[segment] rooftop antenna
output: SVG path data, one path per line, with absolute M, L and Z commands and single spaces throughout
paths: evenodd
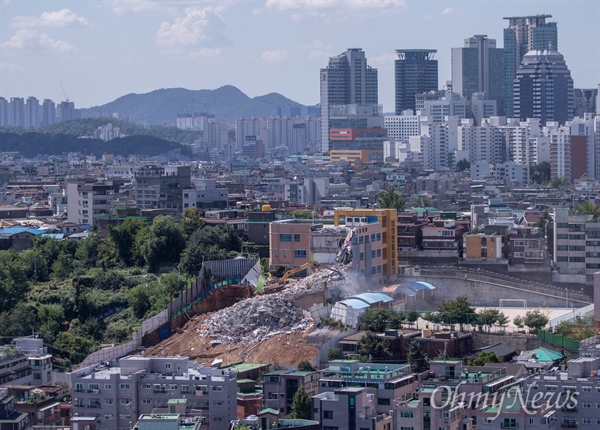
M 63 85 L 61 81 L 60 84 L 60 85 L 65 98 L 65 101 L 68 102 L 69 102 L 69 98 L 66 93 Z

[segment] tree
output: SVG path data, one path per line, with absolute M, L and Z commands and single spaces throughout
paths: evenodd
M 477 314 L 476 318 L 477 324 L 481 326 L 487 327 L 487 331 L 489 332 L 492 325 L 496 323 L 500 315 L 500 311 L 497 309 L 483 309 Z
M 432 203 L 431 202 L 431 201 L 424 197 L 419 197 L 415 199 L 414 204 L 415 207 L 423 208 L 430 207 Z
M 109 227 L 109 233 L 110 239 L 114 242 L 117 252 L 119 258 L 126 266 L 130 266 L 136 263 L 136 256 L 135 241 L 136 237 L 141 230 L 148 228 L 148 224 L 140 219 L 132 218 L 128 218 L 120 225 L 116 227 Z
M 548 316 L 539 309 L 535 309 L 533 310 L 527 311 L 523 320 L 523 324 L 531 330 L 535 330 L 542 329 L 548 324 L 549 320 Z
M 228 258 L 233 254 L 240 251 L 242 243 L 239 237 L 232 231 L 227 230 L 221 227 L 213 227 L 207 225 L 196 230 L 188 240 L 186 247 L 182 253 L 179 268 L 184 272 L 191 275 L 196 275 L 200 269 L 203 261 L 220 260 Z
M 47 342 L 52 343 L 58 334 L 65 317 L 63 309 L 60 305 L 54 304 L 50 304 L 46 305 L 42 305 L 37 313 L 40 320 L 40 329 L 42 338 Z
M 412 324 L 413 323 L 417 322 L 420 316 L 419 312 L 417 310 L 413 309 L 406 314 L 406 321 Z
M 294 419 L 303 419 L 308 420 L 312 419 L 312 402 L 303 386 L 296 391 L 293 398 L 291 410 L 290 417 Z
M 311 372 L 317 370 L 306 360 L 304 360 L 300 362 L 297 367 L 299 371 L 307 372 Z
M 52 265 L 52 271 L 55 278 L 59 280 L 64 280 L 68 278 L 71 274 L 73 270 L 73 257 L 64 252 L 61 252 L 56 260 Z
M 513 324 L 520 329 L 524 327 L 524 320 L 522 316 L 520 315 L 516 315 L 513 319 Z
M 461 332 L 463 329 L 463 324 L 473 322 L 473 315 L 475 311 L 471 306 L 469 302 L 468 297 L 463 295 L 458 297 L 452 301 L 442 301 L 438 308 L 438 312 L 440 315 L 443 323 L 448 324 L 459 324 Z
M 549 185 L 553 188 L 559 188 L 563 187 L 566 183 L 566 179 L 563 177 L 553 177 L 551 180 Z
M 510 319 L 504 313 L 500 311 L 495 323 L 497 326 L 501 327 L 503 332 L 504 332 L 509 323 Z
M 131 307 L 136 318 L 142 319 L 151 308 L 150 296 L 146 285 L 139 285 L 134 287 L 128 291 L 127 295 L 129 307 Z
M 154 220 L 149 229 L 142 229 L 136 234 L 135 243 L 150 272 L 157 272 L 161 265 L 174 265 L 178 263 L 180 255 L 185 246 L 185 240 L 182 228 L 176 224 L 172 217 L 168 216 L 157 216 Z
M 403 314 L 390 309 L 368 309 L 361 318 L 360 329 L 379 333 L 384 332 L 387 328 L 396 329 L 401 327 L 401 322 L 404 318 Z
M 534 224 L 534 227 L 545 227 L 547 223 L 552 223 L 553 220 L 547 209 L 540 214 L 538 221 Z
M 550 181 L 551 175 L 551 167 L 550 162 L 544 161 L 536 164 L 534 163 L 530 165 L 530 178 L 532 183 L 542 185 L 546 184 Z
M 88 355 L 96 349 L 97 345 L 94 341 L 85 337 L 79 336 L 69 332 L 62 332 L 57 335 L 54 345 L 55 347 L 70 353 L 70 359 L 73 364 L 81 362 Z
M 391 356 L 389 341 L 379 338 L 376 334 L 369 332 L 364 335 L 358 342 L 358 354 L 373 359 L 377 359 L 389 357 Z
M 311 219 L 314 217 L 313 216 L 312 212 L 305 209 L 298 209 L 291 212 L 292 217 L 298 219 Z
M 575 214 L 580 215 L 586 215 L 591 216 L 593 220 L 598 220 L 600 217 L 600 207 L 597 206 L 589 200 L 587 200 L 580 204 L 574 205 L 574 210 Z
M 462 159 L 456 163 L 456 170 L 460 172 L 464 171 L 470 168 L 470 164 L 468 160 L 464 159 Z
M 329 361 L 342 359 L 343 357 L 343 352 L 340 348 L 334 347 L 332 347 L 328 349 L 328 359 Z
M 182 226 L 185 237 L 187 238 L 191 237 L 194 232 L 199 229 L 204 227 L 207 224 L 201 219 L 200 214 L 197 209 L 193 208 L 185 208 L 184 213 L 182 219 Z
M 399 212 L 403 211 L 405 207 L 405 202 L 406 196 L 400 193 L 391 186 L 386 189 L 380 193 L 378 200 L 379 206 L 382 208 L 386 208 L 395 209 Z
M 422 372 L 428 369 L 429 365 L 428 358 L 424 351 L 420 348 L 418 343 L 415 341 L 411 341 L 408 345 L 406 353 L 406 358 L 407 362 L 411 367 L 411 371 L 418 373 Z
M 498 363 L 500 362 L 498 358 L 494 352 L 484 352 L 474 358 L 470 358 L 466 361 L 468 366 L 484 366 L 488 363 Z
M 91 232 L 79 245 L 75 254 L 78 265 L 85 268 L 91 268 L 96 266 L 101 259 L 101 245 L 104 239 L 98 232 Z

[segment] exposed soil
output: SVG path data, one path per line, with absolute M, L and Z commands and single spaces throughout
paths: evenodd
M 194 317 L 169 338 L 154 346 L 146 349 L 145 355 L 156 356 L 184 356 L 203 364 L 209 365 L 216 359 L 223 359 L 223 365 L 244 361 L 257 363 L 286 365 L 293 366 L 304 360 L 312 363 L 317 356 L 318 348 L 306 342 L 305 337 L 307 333 L 292 332 L 276 335 L 257 344 L 247 346 L 227 344 L 212 345 L 213 338 L 203 337 L 197 331 L 203 327 L 205 321 L 212 314 L 203 314 Z M 245 358 L 242 360 L 242 352 Z

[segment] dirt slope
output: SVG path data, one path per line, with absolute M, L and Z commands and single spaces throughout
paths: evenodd
M 268 363 L 282 365 L 296 365 L 301 361 L 306 360 L 312 363 L 316 357 L 318 351 L 316 347 L 307 343 L 305 339 L 306 333 L 293 333 L 276 335 L 258 344 L 249 346 L 218 344 L 220 345 L 211 345 L 212 338 L 206 337 L 201 337 L 197 330 L 202 327 L 204 322 L 212 314 L 204 314 L 192 318 L 179 333 L 175 333 L 169 338 L 157 345 L 146 350 L 145 355 L 157 356 L 164 355 L 176 355 L 188 357 L 192 360 L 208 365 L 217 358 L 222 359 L 224 365 L 241 361 L 243 352 L 245 362 Z

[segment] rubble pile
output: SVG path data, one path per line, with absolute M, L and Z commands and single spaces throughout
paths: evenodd
M 209 317 L 198 331 L 201 336 L 213 338 L 215 343 L 232 344 L 249 344 L 258 343 L 269 337 L 283 333 L 304 331 L 313 327 L 313 320 L 310 313 L 294 305 L 294 300 L 306 293 L 322 290 L 326 283 L 331 284 L 343 281 L 343 276 L 325 269 L 321 269 L 307 277 L 290 283 L 281 291 L 275 293 L 258 296 L 243 300 L 234 305 L 216 312 Z M 341 273 L 345 269 L 341 268 L 337 270 Z

